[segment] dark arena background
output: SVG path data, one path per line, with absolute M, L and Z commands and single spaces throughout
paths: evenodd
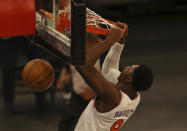
M 126 48 L 123 51 L 120 63 L 120 67 L 131 64 L 146 64 L 152 68 L 155 78 L 152 88 L 141 97 L 142 100 L 134 115 L 124 124 L 120 131 L 186 131 L 187 129 L 187 74 L 187 0 L 87 0 L 88 7 L 96 12 L 103 17 L 115 21 L 121 21 L 127 23 L 129 26 L 129 34 L 127 38 Z M 64 108 L 63 104 L 68 103 L 69 93 L 68 89 L 60 91 L 56 89 L 56 83 L 62 66 L 64 66 L 57 58 L 38 48 L 26 46 L 24 43 L 28 41 L 21 37 L 17 37 L 6 40 L 0 40 L 0 64 L 1 62 L 0 79 L 0 131 L 58 131 L 58 122 L 59 122 L 65 109 Z M 26 63 L 31 59 L 36 58 L 37 57 L 47 59 L 54 66 L 56 74 L 56 79 L 52 87 L 46 91 L 39 93 L 34 93 L 28 88 L 24 86 L 21 80 L 21 71 Z M 4 92 L 8 92 L 4 98 L 3 96 Z M 5 85 L 11 88 L 4 88 Z

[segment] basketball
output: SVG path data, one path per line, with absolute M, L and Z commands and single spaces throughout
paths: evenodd
M 55 76 L 54 69 L 50 63 L 43 59 L 34 59 L 30 61 L 24 66 L 24 67 L 22 71 L 22 78 L 24 85 L 28 87 L 33 91 L 39 92 L 47 90 L 53 83 L 55 78 Z

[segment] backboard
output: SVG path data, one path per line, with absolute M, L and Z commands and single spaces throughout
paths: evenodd
M 36 33 L 33 38 L 34 43 L 39 46 L 46 49 L 67 62 L 72 64 L 75 65 L 79 65 L 84 64 L 85 58 L 85 45 L 86 23 L 86 9 L 85 0 L 39 0 L 37 1 L 36 2 Z

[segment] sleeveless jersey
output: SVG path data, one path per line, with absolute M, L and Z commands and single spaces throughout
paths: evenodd
M 125 93 L 121 92 L 122 96 L 120 104 L 112 110 L 108 112 L 104 113 L 102 113 L 98 112 L 96 108 L 94 107 L 95 99 L 92 99 L 83 113 L 79 119 L 79 120 L 76 126 L 75 131 L 118 131 L 125 122 L 134 112 L 136 108 L 139 103 L 140 99 L 140 95 L 138 93 L 138 96 L 133 100 L 130 99 Z

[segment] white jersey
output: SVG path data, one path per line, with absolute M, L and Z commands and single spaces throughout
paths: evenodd
M 140 101 L 140 97 L 139 92 L 137 96 L 134 100 L 131 100 L 125 93 L 121 92 L 121 100 L 118 106 L 116 107 L 112 110 L 108 112 L 102 113 L 98 112 L 94 105 L 96 99 L 92 99 L 82 114 L 75 128 L 75 131 L 118 131 L 128 118 L 133 114 L 137 107 Z M 118 70 L 120 55 L 122 51 L 123 47 L 124 46 L 117 43 L 113 45 L 106 57 L 102 68 L 102 73 L 106 80 L 110 81 L 110 82 L 115 84 L 119 81 L 117 79 L 120 74 L 120 71 Z
M 134 112 L 136 108 L 139 103 L 140 99 L 140 95 L 139 95 L 135 98 L 137 99 L 131 100 L 126 94 L 122 93 L 122 96 L 120 104 L 117 107 L 110 111 L 105 113 L 102 113 L 98 112 L 96 108 L 94 107 L 95 99 L 92 99 L 87 107 L 81 116 L 75 129 L 75 131 L 118 131 L 125 122 Z

